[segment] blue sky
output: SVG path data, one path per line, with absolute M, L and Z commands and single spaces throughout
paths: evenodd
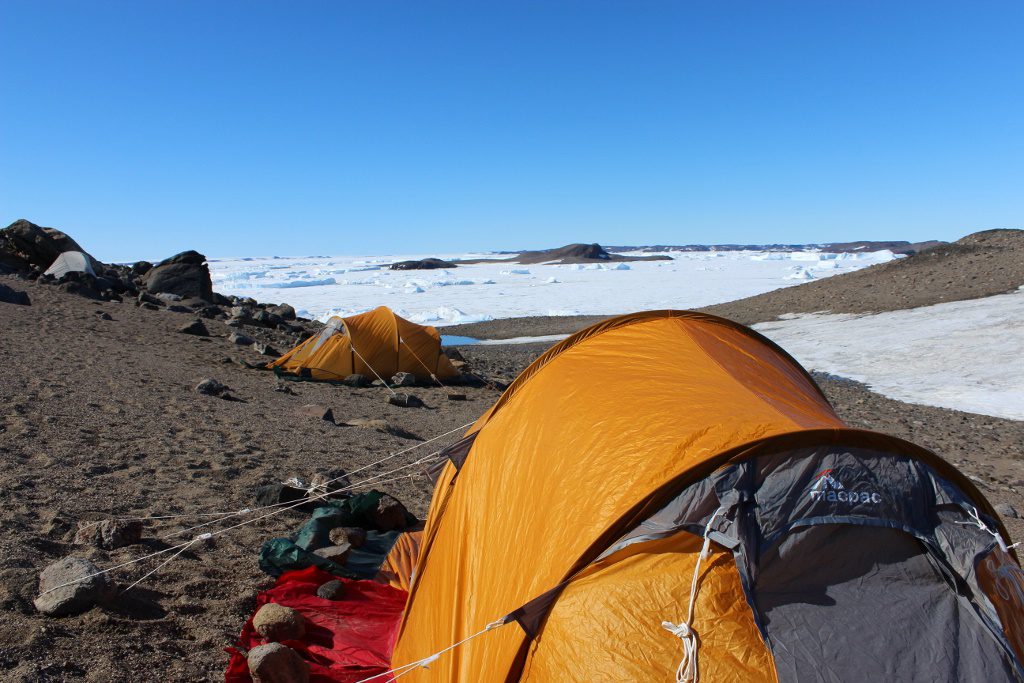
M 807 242 L 859 239 L 954 239 L 979 229 L 1024 225 L 1024 2 L 711 2 L 585 1 L 431 2 L 96 1 L 2 0 L 0 9 L 0 224 L 22 217 L 66 230 L 101 259 L 160 258 L 191 247 L 211 256 L 406 253 L 555 246 L 576 240 L 610 244 Z

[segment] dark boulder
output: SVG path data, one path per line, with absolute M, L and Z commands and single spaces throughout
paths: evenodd
M 178 330 L 179 333 L 197 336 L 209 336 L 209 332 L 208 330 L 201 320 L 194 320 L 194 321 L 183 327 Z
M 269 313 L 279 316 L 283 321 L 292 321 L 296 319 L 296 314 L 295 310 L 291 305 L 285 304 L 281 304 L 276 306 L 271 306 L 266 309 Z
M 74 539 L 74 544 L 89 545 L 109 550 L 115 549 L 140 542 L 143 530 L 143 523 L 138 520 L 118 520 L 114 519 L 97 522 L 86 522 L 80 523 Z
M 229 387 L 214 379 L 210 378 L 206 378 L 196 385 L 195 390 L 201 394 L 226 398 L 229 396 Z
M 255 341 L 252 337 L 239 333 L 232 333 L 228 339 L 231 343 L 242 346 L 248 346 L 252 345 Z
M 3 284 L 0 284 L 0 303 L 23 305 L 27 306 L 31 304 L 29 297 L 25 292 L 14 289 Z
M 147 261 L 140 261 L 135 263 L 131 267 L 131 274 L 135 276 L 142 276 L 149 272 L 153 268 L 153 264 Z
M 386 403 L 400 407 L 407 407 L 414 408 L 423 407 L 424 405 L 423 401 L 416 396 L 411 394 L 400 393 L 387 396 Z
M 343 599 L 345 595 L 345 587 L 342 581 L 338 580 L 331 580 L 319 586 L 316 593 L 319 598 L 335 601 Z
M 151 293 L 167 293 L 176 294 L 182 297 L 191 297 L 213 302 L 212 283 L 205 256 L 191 249 L 176 255 L 159 263 L 146 273 L 143 278 L 144 285 Z

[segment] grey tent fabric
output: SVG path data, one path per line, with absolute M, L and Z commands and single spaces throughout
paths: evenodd
M 994 521 L 986 518 L 964 492 L 920 461 L 903 455 L 865 448 L 828 445 L 759 455 L 726 467 L 682 489 L 671 501 L 608 547 L 603 558 L 626 546 L 680 533 L 707 535 L 718 545 L 732 551 L 754 620 L 773 656 L 780 681 L 899 680 L 1024 681 L 1024 672 L 1013 654 L 996 610 L 979 583 L 977 564 L 1001 546 Z M 532 613 L 524 621 L 540 622 Z
M 1012 659 L 966 601 L 960 599 L 936 569 L 919 541 L 898 530 L 839 524 L 810 526 L 794 530 L 758 558 L 759 571 L 753 590 L 757 611 L 763 623 L 780 683 L 815 681 L 834 683 L 851 680 L 916 682 L 949 681 L 1017 681 Z
M 58 279 L 69 272 L 83 272 L 95 276 L 95 273 L 88 255 L 80 251 L 66 251 L 59 255 L 45 272 L 44 275 L 50 275 Z

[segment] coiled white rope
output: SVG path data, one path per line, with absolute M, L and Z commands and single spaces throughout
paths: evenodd
M 713 524 L 718 516 L 725 511 L 725 507 L 719 507 L 712 515 L 707 524 L 704 531 L 702 547 L 695 564 L 691 584 L 686 620 L 678 624 L 668 621 L 663 621 L 661 626 L 682 640 L 683 650 L 683 655 L 676 672 L 676 683 L 697 683 L 699 679 L 699 673 L 697 653 L 698 649 L 698 637 L 692 626 L 694 615 L 695 602 L 701 564 L 709 554 L 711 541 L 709 536 Z

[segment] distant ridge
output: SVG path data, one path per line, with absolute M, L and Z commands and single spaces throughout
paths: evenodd
M 514 254 L 506 258 L 484 258 L 459 261 L 455 263 L 488 263 L 511 262 L 523 264 L 558 263 L 566 264 L 612 262 L 643 261 L 671 260 L 671 257 L 663 255 L 637 256 L 629 256 L 611 253 L 599 244 L 595 243 L 586 244 L 582 243 L 576 243 L 557 248 L 531 251 L 515 252 L 496 252 Z
M 823 311 L 834 313 L 870 313 L 914 308 L 946 302 L 979 298 L 1013 291 L 1024 284 L 1024 229 L 1003 229 L 972 233 L 952 243 L 940 243 L 908 257 L 820 280 L 702 309 L 702 311 L 728 318 L 747 325 L 769 321 L 788 313 L 809 313 Z
M 673 251 L 696 252 L 721 251 L 805 251 L 814 250 L 835 253 L 851 253 L 887 250 L 897 254 L 913 254 L 947 242 L 930 240 L 921 242 L 895 241 L 862 241 L 831 243 L 791 244 L 756 244 L 678 245 L 616 246 L 608 246 L 607 250 L 619 252 L 630 251 L 655 252 Z

